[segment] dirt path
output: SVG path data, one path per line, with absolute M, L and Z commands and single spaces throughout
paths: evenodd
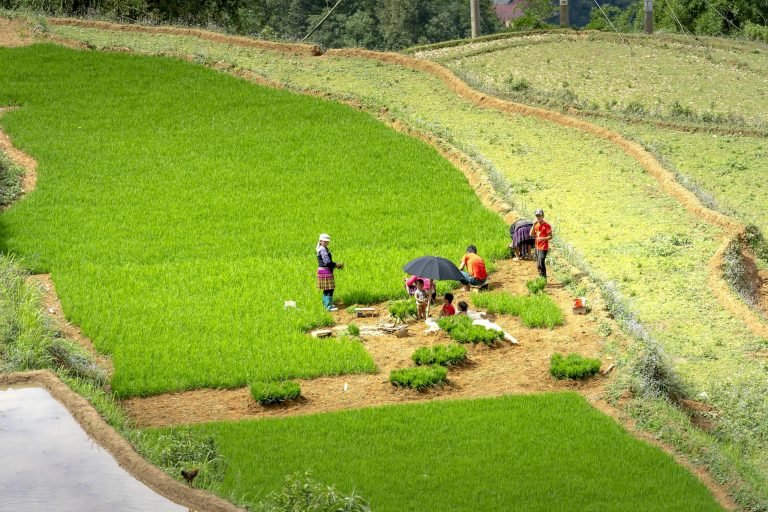
M 416 348 L 451 341 L 444 332 L 426 334 L 424 322 L 409 325 L 409 337 L 399 338 L 393 335 L 363 336 L 363 343 L 378 367 L 379 373 L 371 375 L 349 375 L 300 381 L 303 399 L 293 404 L 277 406 L 260 406 L 251 399 L 247 388 L 231 390 L 199 390 L 126 400 L 122 403 L 140 428 L 270 416 L 288 416 L 415 401 L 498 396 L 505 394 L 566 390 L 575 390 L 589 397 L 600 396 L 604 382 L 602 377 L 580 382 L 555 380 L 549 374 L 549 358 L 553 352 L 574 353 L 598 358 L 603 347 L 603 341 L 596 331 L 597 323 L 592 316 L 570 314 L 571 296 L 555 284 L 547 291 L 566 313 L 566 325 L 553 329 L 527 329 L 516 317 L 498 316 L 496 322 L 519 341 L 519 346 L 505 343 L 493 348 L 482 346 L 468 346 L 469 362 L 464 366 L 449 370 L 449 384 L 443 388 L 422 392 L 396 388 L 388 382 L 389 371 L 395 369 L 412 366 L 411 355 Z M 495 289 L 526 294 L 525 282 L 536 275 L 533 263 L 506 260 L 497 263 L 498 270 L 490 277 Z M 388 321 L 385 306 L 378 305 L 379 317 L 358 319 L 343 311 L 336 315 L 336 322 L 341 330 L 350 322 L 365 326 Z M 458 291 L 456 301 L 465 300 L 471 304 L 470 292 Z
M 110 380 L 113 373 L 113 367 L 111 359 L 109 357 L 99 353 L 90 339 L 82 334 L 80 328 L 66 320 L 61 303 L 55 289 L 55 286 L 49 274 L 39 274 L 37 275 L 32 275 L 28 278 L 28 282 L 39 286 L 43 292 L 42 299 L 46 314 L 52 319 L 54 328 L 63 334 L 63 336 L 76 342 L 88 351 L 95 359 L 98 365 L 106 371 Z
M 0 129 L 0 150 L 6 153 L 13 162 L 24 170 L 21 180 L 21 185 L 22 193 L 26 194 L 32 191 L 36 187 L 37 179 L 37 163 L 35 159 L 14 147 L 9 136 Z M 13 109 L 9 108 L 0 108 L 0 116 Z M 2 31 L 0 25 L 0 35 Z

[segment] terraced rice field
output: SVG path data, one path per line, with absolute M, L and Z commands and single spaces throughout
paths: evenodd
M 227 468 L 220 491 L 251 500 L 278 488 L 285 475 L 308 471 L 322 481 L 334 481 L 342 492 L 355 492 L 367 498 L 374 511 L 433 510 L 471 511 L 514 510 L 545 511 L 587 510 L 658 511 L 721 510 L 700 482 L 657 448 L 637 441 L 610 419 L 591 407 L 577 394 L 566 393 L 392 406 L 285 419 L 206 424 L 192 429 L 193 437 L 212 437 L 227 460 L 238 461 Z M 151 437 L 173 434 L 173 430 L 145 431 Z
M 499 90 L 527 90 L 545 96 L 557 97 L 570 94 L 597 110 L 621 110 L 629 108 L 670 113 L 675 103 L 696 113 L 734 114 L 765 123 L 768 118 L 768 46 L 757 43 L 740 43 L 704 38 L 667 37 L 649 38 L 626 36 L 624 42 L 615 35 L 589 32 L 577 34 L 540 34 L 419 52 L 415 55 L 443 63 L 461 75 Z
M 256 86 L 232 77 L 175 60 L 80 52 L 50 45 L 1 51 L 0 103 L 21 106 L 2 117 L 2 124 L 18 146 L 39 159 L 37 190 L 0 217 L 1 249 L 19 254 L 38 272 L 51 272 L 68 317 L 93 338 L 99 350 L 112 356 L 115 368 L 112 386 L 122 397 L 201 387 L 237 387 L 253 381 L 375 371 L 375 365 L 360 343 L 346 340 L 319 343 L 302 332 L 307 326 L 331 323 L 315 287 L 315 245 L 319 232 L 332 233 L 336 258 L 349 266 L 338 275 L 339 298 L 347 305 L 400 295 L 403 263 L 429 252 L 459 259 L 466 244 L 475 243 L 491 258 L 505 251 L 493 242 L 505 228 L 499 217 L 484 209 L 463 176 L 426 144 L 392 131 L 368 115 L 339 104 Z M 297 300 L 298 309 L 283 309 L 284 300 Z M 462 222 L 445 223 L 456 212 L 462 212 Z
M 675 199 L 668 197 L 638 163 L 614 145 L 596 137 L 533 118 L 511 115 L 481 108 L 454 95 L 441 80 L 422 73 L 374 60 L 330 55 L 319 58 L 297 55 L 289 57 L 273 52 L 204 41 L 191 37 L 121 33 L 69 27 L 53 27 L 54 33 L 99 47 L 123 46 L 148 53 L 179 52 L 248 69 L 263 77 L 299 89 L 325 92 L 339 97 L 354 98 L 373 108 L 387 107 L 389 113 L 413 126 L 449 139 L 478 159 L 490 162 L 512 186 L 516 203 L 526 213 L 543 206 L 560 237 L 578 249 L 590 266 L 606 280 L 615 282 L 644 323 L 659 338 L 676 361 L 681 372 L 701 390 L 744 369 L 758 369 L 744 353 L 765 343 L 750 333 L 739 320 L 723 309 L 707 285 L 707 264 L 721 242 L 721 231 L 689 214 Z M 558 258 L 557 247 L 551 256 Z

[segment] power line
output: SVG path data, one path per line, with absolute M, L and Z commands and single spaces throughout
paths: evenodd
M 670 4 L 668 0 L 664 0 L 671 14 L 682 30 L 683 35 L 684 35 L 690 39 L 691 35 L 689 31 L 685 28 L 677 16 L 674 10 Z
M 627 40 L 625 40 L 621 34 L 614 25 L 601 6 L 598 2 L 598 0 L 593 0 L 596 5 L 605 18 L 613 29 L 619 36 L 623 43 L 627 45 L 630 49 L 630 54 L 635 54 L 632 47 Z
M 707 0 L 705 0 L 705 3 L 711 8 L 722 18 L 728 23 L 735 29 L 738 31 L 742 30 L 738 27 L 730 20 L 721 13 Z

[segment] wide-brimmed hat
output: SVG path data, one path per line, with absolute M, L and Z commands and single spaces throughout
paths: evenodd
M 325 233 L 319 235 L 319 241 L 331 242 L 329 241 L 331 240 L 329 235 Z

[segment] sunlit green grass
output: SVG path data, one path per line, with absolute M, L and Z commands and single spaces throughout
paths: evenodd
M 192 427 L 193 434 L 212 435 L 221 454 L 229 461 L 220 492 L 242 496 L 254 501 L 279 487 L 284 475 L 309 470 L 317 480 L 335 484 L 343 492 L 354 491 L 369 500 L 372 509 L 380 512 L 441 510 L 460 511 L 562 511 L 587 510 L 634 511 L 697 511 L 720 510 L 705 487 L 698 480 L 659 449 L 635 439 L 611 419 L 589 406 L 580 395 L 566 393 L 464 401 L 445 401 L 367 409 L 283 419 L 211 424 Z M 148 431 L 149 436 L 163 435 L 167 430 Z
M 695 41 L 681 37 L 671 38 L 628 38 L 632 48 L 613 35 L 599 34 L 577 35 L 545 34 L 461 46 L 425 52 L 420 55 L 441 61 L 456 71 L 503 91 L 525 79 L 530 90 L 557 96 L 567 91 L 600 109 L 622 109 L 632 106 L 668 112 L 674 101 L 696 113 L 706 112 L 741 115 L 748 119 L 768 120 L 768 46 L 754 43 L 714 44 L 705 39 Z
M 688 213 L 672 198 L 635 161 L 610 142 L 532 118 L 506 115 L 476 106 L 455 96 L 440 80 L 425 74 L 372 60 L 332 57 L 318 59 L 201 41 L 191 37 L 154 35 L 52 26 L 52 30 L 64 36 L 88 41 L 94 46 L 126 46 L 142 52 L 178 51 L 214 61 L 230 62 L 296 88 L 316 90 L 359 99 L 373 107 L 386 106 L 391 114 L 413 125 L 449 138 L 492 163 L 511 185 L 515 201 L 530 213 L 536 208 L 543 207 L 558 236 L 574 246 L 602 279 L 614 281 L 641 319 L 662 342 L 685 376 L 702 389 L 754 362 L 745 357 L 745 350 L 761 344 L 739 321 L 722 308 L 707 286 L 707 263 L 720 244 L 720 231 Z M 555 244 L 549 258 L 558 261 L 560 248 Z M 762 54 L 750 54 L 750 66 Z M 506 243 L 506 234 L 500 235 L 499 246 Z
M 685 177 L 687 185 L 712 199 L 715 207 L 733 215 L 745 223 L 757 225 L 764 233 L 768 233 L 768 182 L 765 169 L 768 164 L 768 141 L 762 137 L 744 137 L 703 133 L 686 133 L 673 130 L 633 124 L 619 126 L 612 122 L 600 121 L 608 126 L 618 129 L 629 136 L 641 142 L 664 159 L 665 163 Z
M 360 342 L 310 339 L 300 329 L 329 322 L 315 287 L 315 245 L 319 232 L 331 232 L 334 256 L 348 265 L 337 277 L 338 298 L 350 305 L 400 295 L 402 264 L 423 254 L 440 254 L 458 260 L 466 244 L 475 243 L 491 258 L 504 252 L 488 243 L 505 225 L 482 206 L 461 174 L 423 143 L 394 132 L 366 114 L 334 103 L 258 87 L 230 76 L 174 60 L 76 51 L 50 46 L 0 50 L 0 104 L 20 104 L 0 121 L 17 145 L 39 160 L 38 189 L 0 217 L 0 247 L 21 255 L 36 271 L 52 273 L 67 316 L 93 338 L 99 350 L 112 354 L 115 367 L 113 387 L 120 395 L 140 395 L 187 388 L 243 386 L 246 382 L 376 370 Z M 462 212 L 462 223 L 441 222 L 455 212 Z M 298 309 L 283 309 L 284 300 L 297 300 Z

